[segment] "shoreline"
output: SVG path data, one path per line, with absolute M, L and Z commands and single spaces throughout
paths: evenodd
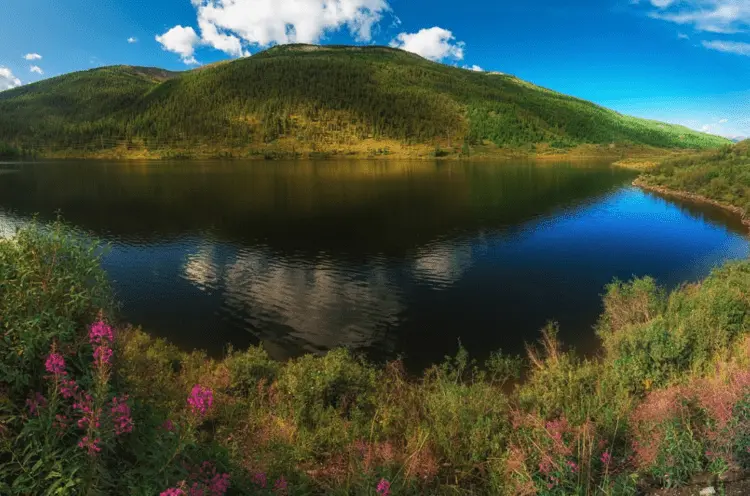
M 293 146 L 264 147 L 253 149 L 239 149 L 227 150 L 198 147 L 191 149 L 157 150 L 151 151 L 140 148 L 127 149 L 120 147 L 104 150 L 83 152 L 74 150 L 47 152 L 40 152 L 27 158 L 35 160 L 121 160 L 125 161 L 210 160 L 242 160 L 265 161 L 288 160 L 401 160 L 457 162 L 464 161 L 522 160 L 551 161 L 579 160 L 583 161 L 602 160 L 610 161 L 615 165 L 636 170 L 644 170 L 652 167 L 665 158 L 695 151 L 691 149 L 662 149 L 645 146 L 626 145 L 610 146 L 585 144 L 566 149 L 554 149 L 547 146 L 539 146 L 535 149 L 513 148 L 502 148 L 487 144 L 475 146 L 467 155 L 457 147 L 439 147 L 437 154 L 434 146 L 420 145 L 405 145 L 395 142 L 362 143 L 358 146 L 318 150 L 300 149 Z
M 741 208 L 700 195 L 683 191 L 675 190 L 665 187 L 649 185 L 640 177 L 634 180 L 632 185 L 646 191 L 656 193 L 667 197 L 671 197 L 714 206 L 726 210 L 739 216 L 740 220 L 750 234 L 750 219 Z

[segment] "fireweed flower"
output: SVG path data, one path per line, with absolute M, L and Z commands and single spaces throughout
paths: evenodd
M 390 494 L 390 483 L 387 479 L 382 478 L 378 484 L 376 490 L 376 491 L 379 496 L 389 496 Z
M 37 411 L 39 407 L 45 408 L 47 404 L 47 400 L 40 392 L 36 392 L 33 398 L 26 399 L 26 405 L 28 409 L 30 414 L 33 416 L 37 415 Z
M 160 493 L 160 496 L 186 496 L 184 491 L 182 489 L 176 488 L 170 488 Z
M 65 374 L 65 363 L 64 359 L 61 354 L 54 353 L 50 353 L 46 360 L 45 364 L 45 368 L 47 372 L 57 375 Z
M 196 384 L 192 389 L 191 393 L 187 401 L 192 413 L 197 416 L 205 416 L 208 411 L 211 407 L 213 403 L 213 393 L 211 389 Z
M 128 396 L 124 396 L 121 398 L 114 397 L 112 400 L 111 415 L 115 431 L 115 435 L 119 435 L 133 431 L 133 423 L 130 409 L 126 402 Z
M 91 439 L 89 436 L 84 436 L 78 444 L 78 447 L 87 450 L 87 453 L 91 456 L 96 456 L 101 450 L 98 444 L 102 441 L 98 438 Z
M 608 452 L 603 452 L 600 459 L 603 465 L 608 466 L 609 466 L 612 457 L 610 453 Z
M 90 328 L 89 337 L 91 345 L 100 345 L 104 342 L 111 343 L 114 341 L 114 336 L 112 328 L 108 325 L 102 321 L 94 323 Z
M 60 383 L 60 392 L 64 399 L 68 399 L 73 398 L 79 396 L 80 390 L 77 384 L 74 380 L 66 379 L 61 379 L 59 385 Z
M 96 363 L 99 366 L 110 363 L 113 352 L 113 350 L 105 345 L 99 345 L 94 350 L 93 356 Z
M 279 494 L 286 494 L 286 492 L 288 488 L 288 484 L 286 480 L 282 475 L 275 483 L 274 486 L 274 492 L 278 493 Z
M 266 475 L 265 473 L 260 472 L 253 475 L 253 481 L 254 483 L 262 488 L 265 488 L 267 484 L 267 480 Z
M 230 483 L 230 476 L 227 472 L 223 474 L 215 474 L 208 482 L 208 490 L 211 495 L 220 496 L 225 494 L 229 487 Z

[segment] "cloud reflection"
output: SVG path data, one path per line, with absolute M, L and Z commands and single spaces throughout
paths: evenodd
M 398 324 L 398 316 L 404 310 L 403 298 L 399 287 L 389 278 L 389 270 L 383 260 L 374 260 L 361 265 L 343 266 L 322 255 L 314 259 L 300 259 L 278 255 L 263 247 L 242 250 L 222 260 L 210 246 L 203 246 L 188 258 L 183 268 L 183 277 L 204 291 L 221 291 L 224 300 L 223 309 L 233 319 L 241 319 L 265 344 L 270 344 L 269 349 L 288 349 L 290 344 L 304 351 L 317 352 L 344 345 L 356 349 L 391 348 L 387 341 L 387 330 Z

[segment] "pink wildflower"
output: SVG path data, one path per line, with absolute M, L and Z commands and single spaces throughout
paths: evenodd
M 112 402 L 111 413 L 115 431 L 115 435 L 119 435 L 133 431 L 133 423 L 130 409 L 126 402 L 127 400 L 127 396 L 123 396 L 122 398 L 113 397 Z
M 567 463 L 568 467 L 570 468 L 573 473 L 577 473 L 578 469 L 578 468 L 577 464 L 573 461 L 568 460 Z
M 253 475 L 253 481 L 254 483 L 262 488 L 265 488 L 267 484 L 267 480 L 266 475 L 265 473 L 260 472 Z
M 391 485 L 389 481 L 384 478 L 382 478 L 378 484 L 376 490 L 377 494 L 380 496 L 389 496 L 390 494 L 390 487 Z
M 185 492 L 181 489 L 177 488 L 170 488 L 160 493 L 160 496 L 186 496 Z
M 288 484 L 284 476 L 282 476 L 277 480 L 275 481 L 274 488 L 274 492 L 280 495 L 286 494 L 286 493 L 288 489 Z
M 608 467 L 611 462 L 612 457 L 609 451 L 606 452 L 602 453 L 600 460 L 605 467 Z
M 94 359 L 98 366 L 102 366 L 110 363 L 113 352 L 113 350 L 105 345 L 100 345 L 95 348 L 93 355 Z
M 196 384 L 192 389 L 191 393 L 187 401 L 193 414 L 197 416 L 205 416 L 206 414 L 213 404 L 213 393 L 211 389 Z
M 90 329 L 89 336 L 90 342 L 91 344 L 100 345 L 104 343 L 102 342 L 111 343 L 114 341 L 114 335 L 111 327 L 102 321 L 100 321 L 93 324 Z
M 45 363 L 45 368 L 47 372 L 57 375 L 65 374 L 65 363 L 64 359 L 60 354 L 54 353 L 50 353 Z
M 87 436 L 84 436 L 78 444 L 78 448 L 86 449 L 90 456 L 94 456 L 101 451 L 99 444 L 101 441 L 99 438 L 91 439 Z
M 61 379 L 59 383 L 60 385 L 60 392 L 64 399 L 69 399 L 74 397 L 79 394 L 79 388 L 77 384 L 74 380 L 65 379 Z
M 229 488 L 230 484 L 230 475 L 226 473 L 222 474 L 215 474 L 208 482 L 208 489 L 210 492 L 211 496 L 223 496 Z
M 26 399 L 26 404 L 28 408 L 31 415 L 37 415 L 37 411 L 39 407 L 46 407 L 47 403 L 46 399 L 40 392 L 36 392 L 33 398 Z
M 168 419 L 162 424 L 162 428 L 167 431 L 170 432 L 174 431 L 175 428 L 173 422 L 169 419 Z

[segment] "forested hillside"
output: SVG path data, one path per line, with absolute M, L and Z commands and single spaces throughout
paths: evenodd
M 181 73 L 125 66 L 109 67 L 71 74 L 0 93 L 0 142 L 26 153 L 86 155 L 119 148 L 163 157 L 172 154 L 228 154 L 239 156 L 253 154 L 313 152 L 357 153 L 369 149 L 388 154 L 384 148 L 419 146 L 438 152 L 440 148 L 468 154 L 476 146 L 533 149 L 533 145 L 562 149 L 584 144 L 627 144 L 669 148 L 717 147 L 729 141 L 684 128 L 625 116 L 590 103 L 540 88 L 509 75 L 474 72 L 431 62 L 404 51 L 381 47 L 323 47 L 296 45 L 274 48 L 254 56 Z

